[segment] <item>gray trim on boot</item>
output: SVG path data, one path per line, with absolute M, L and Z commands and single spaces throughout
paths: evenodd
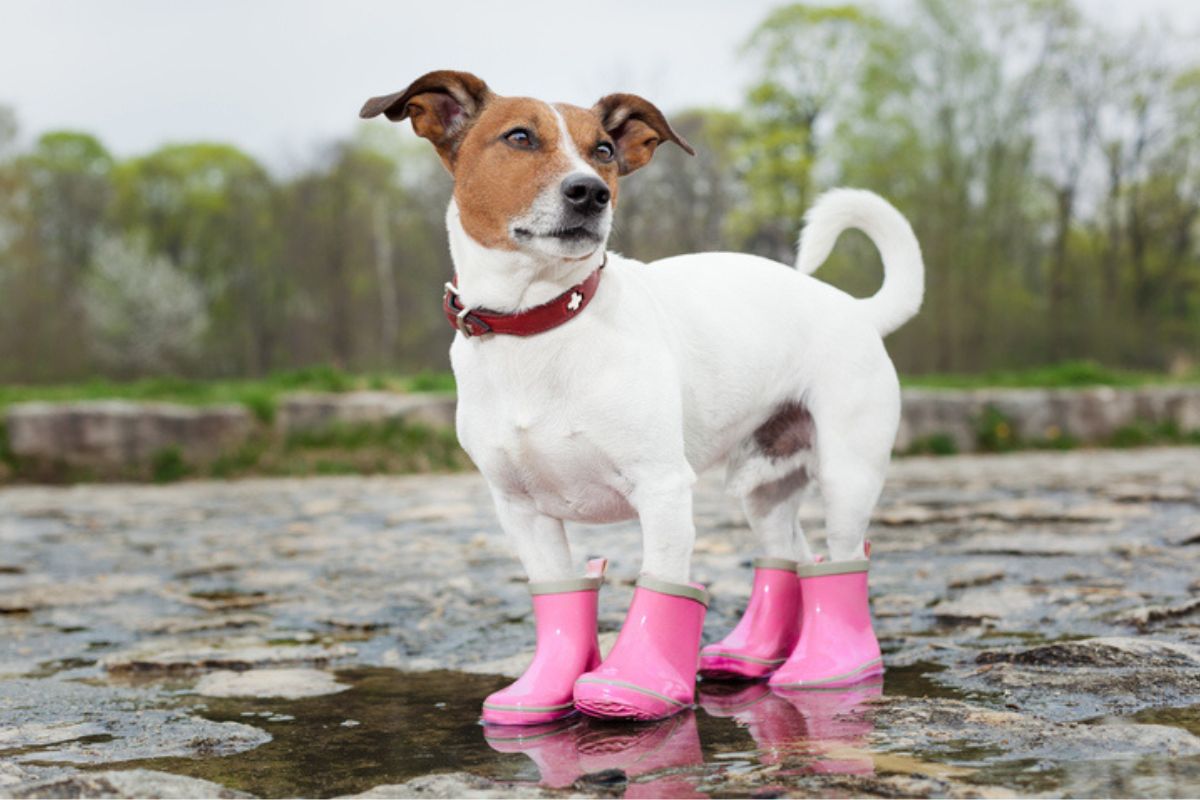
M 800 566 L 799 563 L 793 560 L 771 557 L 759 557 L 754 559 L 753 566 L 756 569 L 774 569 L 790 571 L 798 570 Z
M 869 560 L 865 559 L 858 559 L 849 561 L 823 562 L 812 564 L 804 564 L 797 567 L 796 571 L 798 576 L 802 578 L 868 572 Z
M 663 580 L 647 575 L 641 575 L 635 585 L 658 593 L 688 598 L 699 602 L 707 608 L 709 601 L 708 591 L 686 584 L 679 584 Z
M 528 583 L 528 589 L 532 596 L 598 590 L 603 582 L 603 577 L 585 577 L 533 583 Z

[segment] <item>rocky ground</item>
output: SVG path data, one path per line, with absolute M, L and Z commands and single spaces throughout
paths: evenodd
M 216 482 L 153 487 L 8 488 L 0 492 L 0 796 L 434 796 L 1137 795 L 1189 796 L 1200 793 L 1200 448 L 898 459 L 874 524 L 873 604 L 888 669 L 884 684 L 850 691 L 780 697 L 760 686 L 701 685 L 696 710 L 656 725 L 618 725 L 576 720 L 517 736 L 477 726 L 478 702 L 522 667 L 532 647 L 529 605 L 520 571 L 496 528 L 485 486 L 477 475 Z M 723 497 L 717 479 L 704 479 L 695 502 L 699 530 L 694 572 L 714 593 L 705 638 L 718 638 L 746 603 L 754 544 L 739 511 Z M 577 556 L 605 555 L 612 561 L 600 608 L 606 641 L 619 626 L 639 565 L 637 528 L 624 525 L 572 531 Z M 819 503 L 814 497 L 808 528 L 819 536 Z

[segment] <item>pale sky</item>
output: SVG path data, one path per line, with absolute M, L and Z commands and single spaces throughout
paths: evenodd
M 532 0 L 519 3 L 350 0 L 331 2 L 268 0 L 0 0 L 0 103 L 16 109 L 25 140 L 47 129 L 72 128 L 93 132 L 121 157 L 146 152 L 166 142 L 208 140 L 234 142 L 275 168 L 304 161 L 318 144 L 352 132 L 360 105 L 368 96 L 396 91 L 427 70 L 453 68 L 475 72 L 498 92 L 586 104 L 613 90 L 641 93 L 668 109 L 697 105 L 732 106 L 750 78 L 738 62 L 737 47 L 777 0 L 606 0 L 596 3 Z M 1175 31 L 1200 38 L 1200 0 L 1077 0 L 1086 13 L 1119 29 L 1165 19 Z M 881 0 L 876 7 L 902 8 L 905 0 Z

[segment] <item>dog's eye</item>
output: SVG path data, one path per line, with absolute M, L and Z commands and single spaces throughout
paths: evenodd
M 515 128 L 504 134 L 503 138 L 508 144 L 519 149 L 533 149 L 535 144 L 533 135 L 528 129 L 522 128 Z
M 611 162 L 616 154 L 612 144 L 605 142 L 601 142 L 596 147 L 594 151 L 594 155 L 597 160 L 606 163 Z

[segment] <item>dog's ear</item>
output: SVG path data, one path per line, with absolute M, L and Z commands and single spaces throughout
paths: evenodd
M 431 141 L 447 167 L 451 167 L 456 149 L 467 129 L 493 95 L 484 81 L 472 74 L 464 72 L 441 70 L 423 75 L 402 91 L 369 99 L 360 110 L 361 118 L 372 118 L 384 113 L 389 120 L 397 122 L 410 118 L 416 134 Z
M 600 117 L 603 128 L 613 137 L 617 150 L 617 157 L 621 175 L 628 174 L 649 162 L 657 146 L 664 141 L 674 142 L 691 155 L 695 155 L 693 148 L 674 131 L 660 110 L 644 98 L 630 94 L 611 94 L 600 99 L 591 109 Z

